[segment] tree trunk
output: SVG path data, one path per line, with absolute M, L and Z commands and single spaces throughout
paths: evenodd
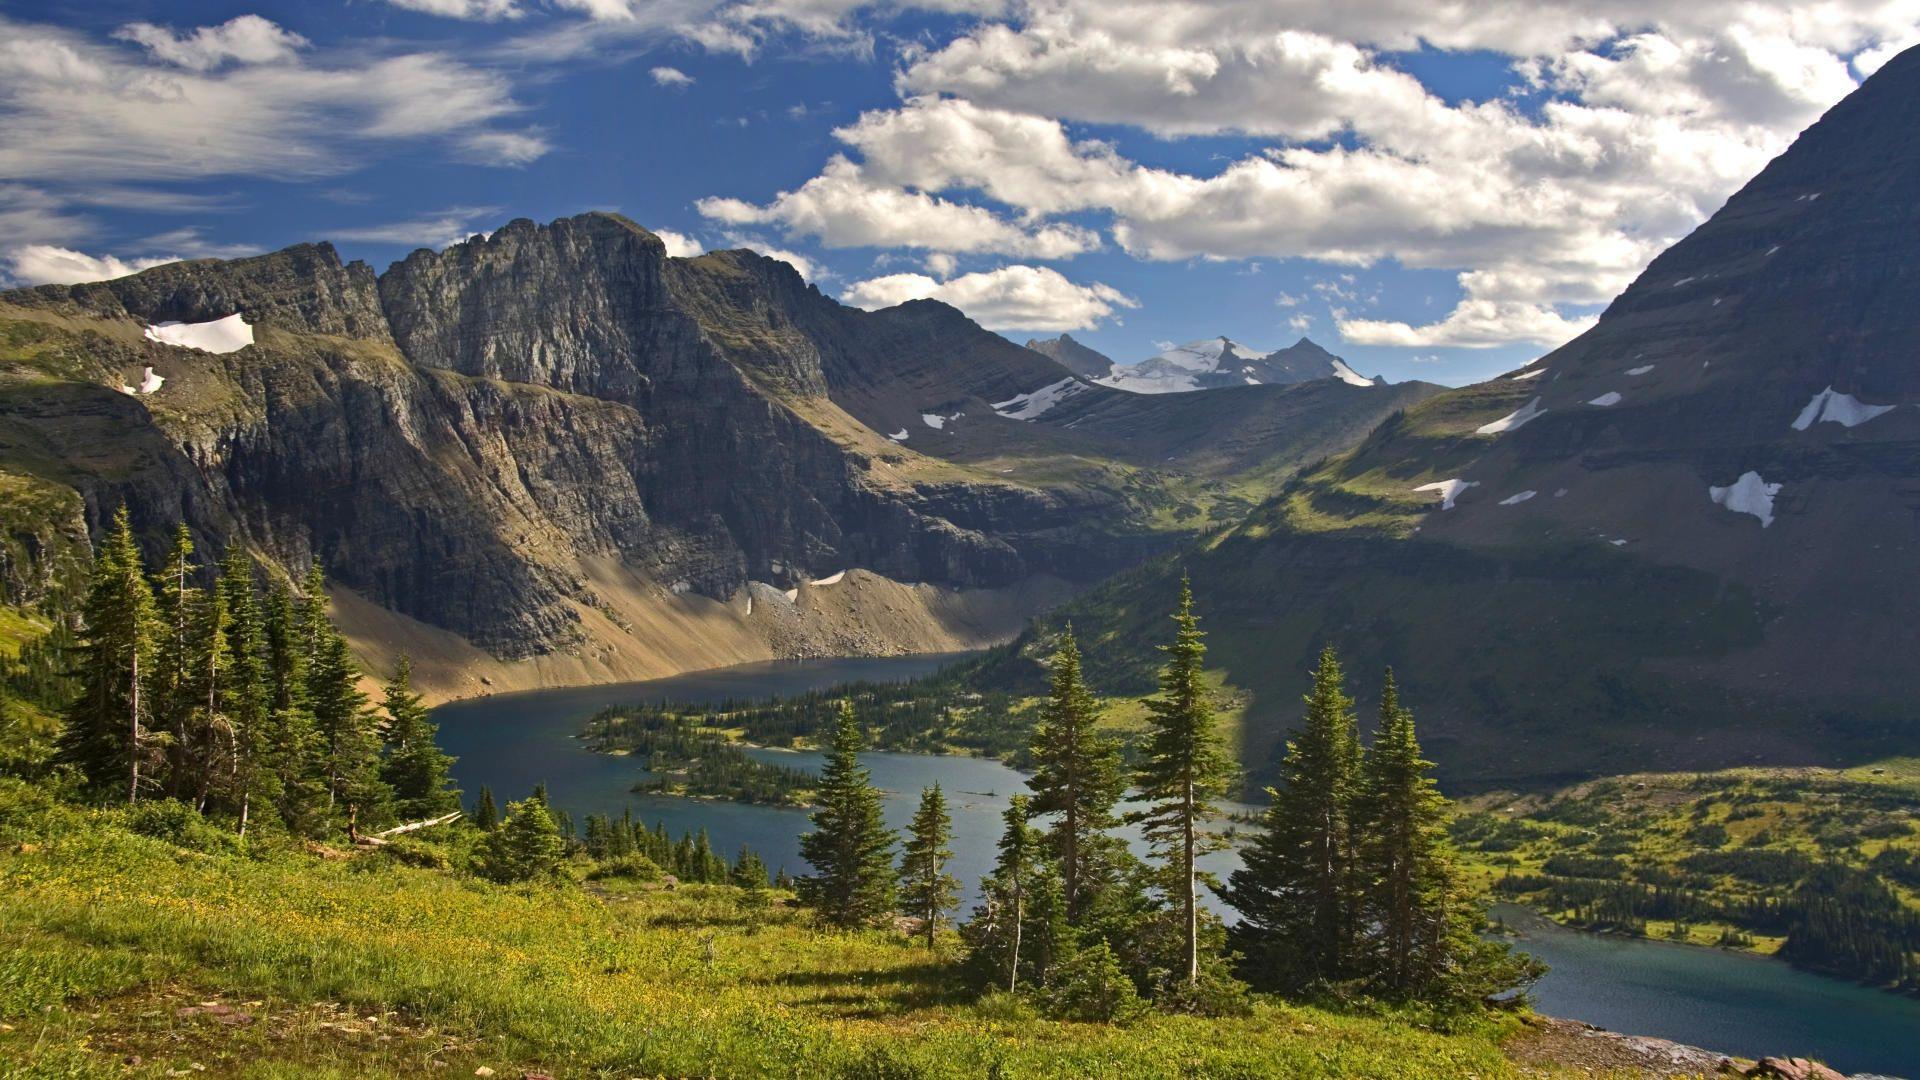
M 1012 993 L 1017 989 L 1018 966 L 1022 939 L 1023 921 L 1023 890 L 1017 875 L 1014 881 L 1013 934 L 1012 947 L 1010 955 L 1008 991 Z
M 136 639 L 132 649 L 130 691 L 130 742 L 129 747 L 130 771 L 129 805 L 137 804 L 140 776 L 140 700 L 138 644 Z
M 1189 986 L 1197 985 L 1198 972 L 1197 901 L 1195 881 L 1195 828 L 1194 787 L 1190 778 L 1185 786 L 1183 813 L 1183 841 L 1185 938 Z

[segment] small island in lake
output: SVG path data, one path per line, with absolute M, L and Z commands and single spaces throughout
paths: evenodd
M 632 790 L 637 792 L 727 800 L 751 804 L 796 807 L 807 807 L 819 777 L 807 770 L 763 762 L 752 757 L 734 737 L 736 732 L 712 726 L 705 715 L 688 715 L 671 707 L 638 705 L 606 708 L 591 718 L 584 736 L 595 751 L 633 755 L 643 760 L 648 776 L 637 781 Z

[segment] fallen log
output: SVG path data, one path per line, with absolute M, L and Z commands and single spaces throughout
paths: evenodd
M 438 817 L 402 824 L 372 835 L 356 835 L 353 840 L 356 845 L 370 847 L 387 844 L 392 837 L 453 822 L 462 816 L 462 812 L 457 810 Z

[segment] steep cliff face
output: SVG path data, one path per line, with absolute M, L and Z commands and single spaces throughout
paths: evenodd
M 422 629 L 449 631 L 496 658 L 601 657 L 600 675 L 652 673 L 637 655 L 692 626 L 652 616 L 675 611 L 713 631 L 712 654 L 722 660 L 885 640 L 858 628 L 905 604 L 955 631 L 887 623 L 917 646 L 974 643 L 1012 630 L 1029 605 L 954 606 L 956 591 L 1005 590 L 1042 604 L 1062 595 L 1036 578 L 1087 582 L 1164 548 L 1197 524 L 1152 520 L 1169 501 L 1204 501 L 1239 466 L 1187 447 L 1188 464 L 1167 467 L 1161 444 L 1191 421 L 1148 409 L 1131 414 L 1137 440 L 1071 426 L 1016 403 L 1072 375 L 932 302 L 869 313 L 835 304 L 784 264 L 744 251 L 670 260 L 658 238 L 619 216 L 592 213 L 542 226 L 524 220 L 440 252 L 420 251 L 378 276 L 320 243 L 250 259 L 175 264 L 116 281 L 0 294 L 0 465 L 26 480 L 76 494 L 93 529 L 125 502 L 157 550 L 171 521 L 187 520 L 206 551 L 235 539 L 292 574 L 315 559 L 356 596 Z M 872 571 L 867 615 L 857 602 L 814 630 L 774 614 L 788 591 L 852 566 Z M 217 354 L 147 341 L 148 324 L 219 320 L 238 313 L 254 328 L 253 345 Z M 1300 453 L 1302 443 L 1277 422 L 1262 428 L 1262 463 Z M 1350 439 L 1385 403 L 1355 401 L 1333 407 Z M 1086 404 L 1124 405 L 1128 395 L 1075 383 Z M 153 394 L 122 394 L 150 366 L 163 382 Z M 874 593 L 880 580 L 926 583 L 934 592 Z M 753 588 L 775 598 L 749 620 Z M 1294 403 L 1243 409 L 1289 416 Z

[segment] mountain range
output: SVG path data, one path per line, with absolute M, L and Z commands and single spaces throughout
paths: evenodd
M 1134 395 L 1100 385 L 929 300 L 869 313 L 833 302 L 784 263 L 742 250 L 670 259 L 658 237 L 618 215 L 592 213 L 541 225 L 523 219 L 441 251 L 421 250 L 379 274 L 316 243 L 253 258 L 175 263 L 112 281 L 0 293 L 0 473 L 5 601 L 31 605 L 85 569 L 87 539 L 124 503 L 156 559 L 175 521 L 187 522 L 203 552 L 241 542 L 274 576 L 295 577 L 314 560 L 332 576 L 340 622 L 370 662 L 405 648 L 432 694 L 627 678 L 770 657 L 974 647 L 1014 635 L 1026 617 L 1115 572 L 1237 518 L 1308 463 L 1356 442 L 1385 417 L 1439 390 L 1422 384 L 1366 390 L 1329 379 L 1177 399 Z
M 1027 348 L 1041 352 L 1079 374 L 1102 384 L 1140 394 L 1166 394 L 1244 386 L 1285 385 L 1330 378 L 1360 387 L 1385 385 L 1385 379 L 1362 377 L 1344 360 L 1304 337 L 1293 345 L 1273 351 L 1251 349 L 1222 336 L 1170 347 L 1143 361 L 1123 366 L 1064 334 L 1055 339 L 1027 341 Z
M 1388 420 L 1357 447 L 1298 478 L 1236 526 L 1079 600 L 1065 612 L 1091 641 L 1094 669 L 1118 691 L 1151 685 L 1139 645 L 1165 636 L 1161 613 L 1190 574 L 1218 664 L 1245 706 L 1242 757 L 1257 776 L 1269 776 L 1319 648 L 1337 645 L 1365 687 L 1390 665 L 1419 714 L 1429 752 L 1455 780 L 1492 784 L 1652 769 L 1836 761 L 1920 747 L 1908 663 L 1920 646 L 1920 363 L 1920 262 L 1920 52 L 1894 59 L 1814 125 L 1692 234 L 1655 259 L 1585 334 L 1518 371 L 1429 399 Z

